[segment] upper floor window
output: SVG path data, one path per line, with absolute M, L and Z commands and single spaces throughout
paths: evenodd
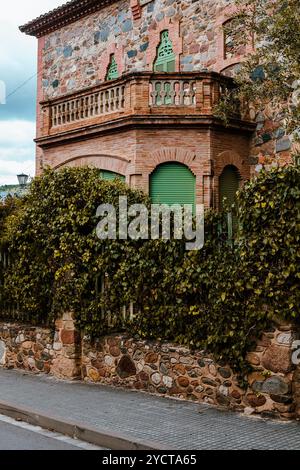
M 224 40 L 224 59 L 230 59 L 234 57 L 243 53 L 244 48 L 241 39 L 242 39 L 241 32 L 241 27 L 236 19 L 230 19 L 223 24 Z
M 119 76 L 118 71 L 118 67 L 115 59 L 115 55 L 113 54 L 112 53 L 110 60 L 110 61 L 107 72 L 106 79 L 107 80 L 113 80 L 118 78 Z
M 159 45 L 157 49 L 157 54 L 156 59 L 154 65 L 154 72 L 175 72 L 175 55 L 173 51 L 173 45 L 169 36 L 169 32 L 170 31 L 166 30 L 161 33 L 161 40 Z

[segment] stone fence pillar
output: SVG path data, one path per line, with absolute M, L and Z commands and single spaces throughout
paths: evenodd
M 56 320 L 55 324 L 56 328 L 53 347 L 54 351 L 56 351 L 56 356 L 51 367 L 51 373 L 58 378 L 69 379 L 79 379 L 81 376 L 81 334 L 76 330 L 72 312 L 65 312 L 60 320 Z

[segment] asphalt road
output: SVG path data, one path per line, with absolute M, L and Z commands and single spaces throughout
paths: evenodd
M 82 450 L 80 449 L 89 450 L 97 449 L 95 447 L 90 445 L 67 437 L 65 436 L 22 423 L 18 423 L 11 419 L 0 415 L 0 450 Z

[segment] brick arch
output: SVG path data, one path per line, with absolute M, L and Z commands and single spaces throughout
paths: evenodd
M 189 168 L 196 177 L 197 173 L 197 169 L 195 163 L 196 153 L 192 152 L 182 149 L 174 147 L 175 148 L 169 148 L 158 150 L 154 152 L 149 155 L 150 165 L 148 165 L 149 175 L 153 172 L 157 166 L 163 163 L 175 161 L 183 164 Z
M 123 157 L 107 155 L 82 155 L 80 156 L 76 156 L 56 165 L 53 169 L 57 170 L 66 166 L 78 167 L 83 166 L 92 166 L 98 168 L 102 170 L 111 171 L 120 174 L 124 176 L 128 176 L 129 172 L 130 160 Z
M 117 63 L 119 76 L 121 76 L 124 72 L 125 68 L 124 55 L 124 51 L 122 46 L 119 46 L 115 43 L 111 43 L 102 54 L 100 58 L 100 63 L 101 65 L 99 74 L 99 78 L 101 81 L 105 81 L 108 69 L 110 63 L 111 55 L 114 54 L 116 63 Z
M 235 151 L 225 151 L 220 153 L 217 157 L 215 161 L 214 169 L 214 173 L 215 177 L 219 177 L 226 166 L 231 165 L 236 167 L 240 175 L 242 180 L 247 180 L 250 176 L 250 167 L 240 155 Z
M 147 155 L 147 162 L 143 168 L 142 181 L 142 186 L 148 193 L 150 188 L 150 177 L 154 170 L 161 164 L 169 162 L 177 162 L 182 164 L 189 168 L 196 178 L 196 203 L 199 204 L 203 202 L 203 161 L 200 155 L 196 152 L 195 152 L 181 148 L 173 147 L 168 147 L 157 150 Z
M 235 17 L 237 13 L 236 7 L 233 5 L 229 5 L 223 8 L 223 12 L 219 15 L 215 24 L 216 32 L 216 40 L 217 60 L 214 66 L 214 71 L 221 73 L 221 71 L 231 66 L 244 61 L 246 55 L 254 51 L 253 45 L 251 41 L 247 44 L 246 43 L 245 54 L 243 55 L 237 55 L 231 58 L 224 58 L 224 45 L 225 41 L 224 30 L 224 25 L 229 21 Z
M 218 72 L 221 74 L 226 75 L 226 73 L 226 71 L 231 70 L 232 70 L 234 66 L 237 66 L 241 64 L 241 62 L 236 61 L 236 59 L 235 57 L 231 64 L 227 66 L 223 69 Z M 228 76 L 233 76 L 231 75 L 227 75 Z
M 250 178 L 250 166 L 236 151 L 232 150 L 233 151 L 225 151 L 220 153 L 216 158 L 214 162 L 214 201 L 215 207 L 219 207 L 219 180 L 222 173 L 225 167 L 230 165 L 234 166 L 237 170 L 240 176 L 240 186 L 244 185 L 244 182 Z
M 161 34 L 164 30 L 168 30 L 170 39 L 173 45 L 173 51 L 175 55 L 175 69 L 178 73 L 180 70 L 180 57 L 183 51 L 183 39 L 180 35 L 180 25 L 179 21 L 172 22 L 170 18 L 163 17 L 163 20 L 157 23 L 157 29 L 150 30 L 149 35 L 149 46 L 146 55 L 147 67 L 153 71 L 153 65 L 155 61 L 157 53 L 157 47 L 159 46 L 161 38 Z

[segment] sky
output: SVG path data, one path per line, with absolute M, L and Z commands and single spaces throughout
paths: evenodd
M 33 142 L 35 135 L 36 83 L 37 55 L 37 39 L 26 35 L 19 31 L 19 26 L 63 4 L 67 0 L 9 0 L 5 2 L 1 0 L 0 17 L 0 186 L 4 184 L 17 184 L 16 175 L 23 172 L 31 176 L 35 175 L 35 146 Z M 3 104 L 3 82 L 6 89 L 6 104 Z M 13 94 L 17 88 L 30 78 L 32 79 Z

